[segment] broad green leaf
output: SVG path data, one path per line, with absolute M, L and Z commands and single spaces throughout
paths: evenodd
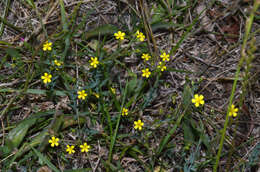
M 13 129 L 8 133 L 7 140 L 6 139 L 7 143 L 7 146 L 11 146 L 9 147 L 12 151 L 13 148 L 17 148 L 20 145 L 24 138 L 28 130 L 31 126 L 35 124 L 36 120 L 36 118 L 31 118 L 27 119 L 23 121 L 19 124 L 18 125 L 17 127 Z
M 137 85 L 137 79 L 135 76 L 133 79 L 129 81 L 128 92 L 129 95 L 131 95 L 131 93 L 137 91 L 135 89 Z
M 195 139 L 193 132 L 191 128 L 187 122 L 186 121 L 182 123 L 182 127 L 184 132 L 184 142 L 186 146 L 190 144 L 194 143 Z
M 20 57 L 20 55 L 18 51 L 16 49 L 12 48 L 7 48 L 6 51 L 7 54 L 12 57 Z
M 184 108 L 187 107 L 189 107 L 191 102 L 192 96 L 191 98 L 192 91 L 188 84 L 187 83 L 184 89 L 182 97 L 183 101 L 183 104 Z

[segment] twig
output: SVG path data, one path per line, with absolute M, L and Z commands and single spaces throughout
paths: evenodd
M 4 141 L 5 131 L 3 120 L 1 118 L 1 123 L 3 132 L 2 145 L 3 146 L 4 145 Z
M 4 87 L 11 86 L 20 82 L 19 79 L 17 79 L 9 83 L 4 83 L 0 84 L 0 87 Z M 24 79 L 23 81 L 25 81 Z
M 194 60 L 196 60 L 208 66 L 209 67 L 221 68 L 223 67 L 217 65 L 211 64 L 209 64 L 202 59 L 198 57 L 194 56 L 193 56 L 190 54 L 184 51 L 183 53 L 188 57 Z

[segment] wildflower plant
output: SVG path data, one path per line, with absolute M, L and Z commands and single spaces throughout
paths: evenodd
M 43 79 L 44 84 L 50 83 L 51 81 L 52 75 L 47 73 L 43 73 L 45 74 L 41 76 L 42 81 Z
M 91 57 L 91 60 L 89 61 L 91 66 L 94 68 L 97 68 L 97 66 L 99 63 L 98 58 L 96 57 Z
M 71 145 L 72 146 L 68 145 L 67 146 L 66 153 L 67 151 L 70 155 L 71 154 L 75 153 L 75 149 L 74 151 L 75 146 Z
M 237 107 L 236 109 L 234 104 L 232 104 L 229 112 L 229 116 L 230 116 L 236 117 L 237 115 L 238 109 Z
M 147 61 L 152 57 L 148 54 L 144 54 L 146 53 L 142 54 L 142 57 L 141 58 L 145 60 L 146 61 Z
M 80 145 L 81 151 L 82 152 L 88 152 L 91 147 L 90 148 L 90 144 L 89 146 L 86 142 L 84 144 Z
M 196 104 L 195 105 L 195 107 L 199 107 L 200 105 L 204 105 L 204 103 L 205 103 L 203 99 L 204 99 L 204 96 L 202 95 L 195 94 L 193 100 L 192 98 L 192 103 Z
M 100 96 L 98 93 L 93 93 L 94 96 L 98 99 Z
M 128 109 L 124 108 L 122 110 L 122 116 L 127 116 L 128 114 Z
M 143 77 L 150 78 L 148 77 L 152 74 L 151 73 L 148 68 L 144 69 L 142 71 L 142 75 Z
M 141 120 L 137 120 L 139 121 L 134 121 L 134 129 L 136 129 L 140 131 L 140 129 L 141 131 L 144 124 Z
M 166 71 L 166 67 L 163 62 L 159 62 L 159 65 L 156 67 L 159 69 L 163 72 L 165 69 Z
M 78 94 L 78 99 L 86 100 L 85 99 L 87 96 L 87 92 L 86 94 L 85 90 L 82 90 L 77 92 Z
M 138 40 L 142 42 L 143 40 L 144 42 L 145 36 L 142 32 L 139 31 L 139 30 L 136 32 L 136 36 Z
M 112 87 L 110 89 L 113 94 L 116 94 L 116 89 Z
M 43 51 L 51 51 L 52 49 L 52 42 L 46 41 L 43 45 Z
M 15 162 L 21 160 L 21 165 L 25 166 L 29 159 L 36 161 L 38 158 L 29 158 L 34 150 L 24 151 L 20 154 L 13 155 L 14 151 L 23 147 L 23 142 L 34 143 L 40 153 L 35 153 L 35 157 L 42 154 L 50 160 L 52 170 L 56 171 L 55 166 L 69 169 L 74 168 L 73 162 L 82 159 L 84 161 L 98 153 L 91 151 L 92 145 L 80 140 L 88 139 L 102 155 L 102 149 L 106 152 L 94 168 L 103 171 L 113 171 L 126 156 L 136 159 L 140 153 L 146 154 L 152 152 L 153 157 L 148 161 L 134 164 L 144 170 L 156 171 L 158 165 L 168 169 L 174 166 L 174 171 L 180 171 L 182 167 L 192 166 L 195 171 L 203 171 L 203 162 L 211 162 L 206 164 L 205 168 L 210 168 L 215 157 L 216 149 L 210 147 L 210 144 L 219 145 L 216 141 L 219 135 L 230 129 L 228 126 L 230 117 L 237 117 L 239 110 L 233 103 L 234 99 L 230 99 L 229 107 L 226 116 L 225 129 L 220 130 L 221 125 L 213 126 L 213 134 L 203 130 L 214 124 L 224 121 L 216 117 L 223 117 L 222 113 L 215 111 L 207 115 L 209 109 L 216 109 L 214 101 L 204 108 L 204 96 L 193 92 L 201 88 L 209 90 L 215 87 L 207 87 L 207 83 L 216 84 L 206 80 L 197 84 L 190 82 L 191 78 L 196 81 L 196 76 L 192 72 L 191 63 L 177 62 L 186 64 L 177 65 L 178 70 L 168 63 L 185 47 L 192 45 L 189 51 L 194 51 L 193 42 L 189 43 L 189 36 L 192 40 L 198 38 L 194 34 L 201 17 L 195 14 L 191 16 L 192 22 L 186 23 L 182 16 L 188 16 L 184 13 L 194 9 L 197 4 L 186 4 L 185 8 L 176 8 L 170 3 L 157 4 L 156 0 L 134 6 L 126 5 L 128 10 L 122 10 L 115 25 L 94 25 L 88 22 L 88 17 L 93 17 L 92 12 L 101 9 L 90 10 L 85 16 L 80 15 L 84 10 L 80 3 L 72 4 L 70 8 L 65 8 L 62 0 L 58 4 L 60 12 L 51 17 L 62 21 L 56 23 L 57 27 L 49 27 L 41 29 L 42 33 L 37 32 L 37 35 L 43 35 L 51 40 L 42 43 L 40 51 L 35 46 L 37 41 L 29 32 L 25 41 L 18 48 L 17 40 L 9 44 L 6 40 L 0 43 L 6 49 L 0 52 L 3 59 L 0 63 L 0 104 L 4 105 L 0 117 L 4 119 L 1 127 L 7 127 L 8 134 L 2 134 L 3 140 L 7 141 L 0 146 L 0 152 L 8 151 L 5 146 L 10 143 L 10 152 L 2 157 L 1 171 L 5 171 Z M 30 107 L 32 101 L 36 101 L 32 112 L 38 112 L 27 121 L 23 121 L 16 127 L 11 116 L 20 109 L 24 111 L 23 107 Z M 242 76 L 238 71 L 235 78 L 243 87 L 232 87 L 232 95 L 236 95 L 238 89 L 247 89 L 244 78 L 240 79 L 244 74 L 250 76 L 251 69 L 247 67 L 249 58 L 245 58 L 240 67 L 244 72 Z M 172 143 L 184 146 L 178 152 L 183 159 L 174 164 L 169 161 L 165 164 L 159 162 L 164 162 L 167 152 L 171 157 L 173 150 Z M 36 143 L 32 135 L 46 133 L 63 135 L 64 139 L 53 137 L 47 138 L 47 147 L 51 152 L 46 151 L 45 137 L 35 137 Z M 222 51 L 223 47 L 229 50 L 241 48 L 239 40 L 237 44 L 219 47 L 219 51 L 213 52 L 214 58 Z M 119 20 L 132 10 L 137 10 L 126 20 Z M 39 11 L 41 15 L 45 11 L 52 11 L 52 6 L 48 6 Z M 184 159 L 191 159 L 198 156 L 198 161 L 192 164 Z M 201 151 L 207 153 L 202 162 L 198 155 Z M 249 55 L 249 45 L 245 43 L 245 49 L 241 52 Z M 169 14 L 171 19 L 177 20 L 178 24 L 171 24 L 169 29 Z M 172 37 L 168 37 L 169 30 L 179 32 Z M 173 135 L 180 135 L 184 138 L 181 143 Z M 240 102 L 244 102 L 243 97 L 249 94 L 245 93 L 239 96 Z M 12 56 L 15 69 L 9 69 Z M 70 155 L 77 153 L 73 158 L 64 158 L 64 154 Z M 246 167 L 242 161 L 235 170 Z M 202 123 L 198 113 L 207 117 Z M 222 72 L 212 68 L 207 76 L 212 76 L 210 72 Z M 219 158 L 226 160 L 224 154 L 220 151 Z M 235 134 L 229 134 L 229 139 L 236 139 Z M 202 150 L 190 153 L 185 151 L 195 149 Z M 29 167 L 37 169 L 36 164 L 31 163 Z M 89 6 L 99 8 L 99 4 L 90 4 Z M 85 29 L 87 23 L 91 24 L 91 29 Z M 29 103 L 22 101 L 25 94 Z M 11 139 L 21 133 L 20 139 Z M 118 30 L 117 26 L 123 28 L 125 32 Z M 56 109 L 52 105 L 48 103 L 58 104 Z M 2 4 L 9 10 L 8 4 Z M 19 89 L 24 94 L 18 95 Z M 231 119 L 232 127 L 236 125 Z M 237 150 L 233 143 L 231 148 Z M 197 139 L 198 135 L 205 140 Z M 25 128 L 24 132 L 20 132 L 21 128 Z M 111 3 L 116 6 L 120 3 Z M 168 49 L 161 50 L 162 46 Z M 15 99 L 8 100 L 9 96 Z M 147 121 L 144 126 L 144 117 Z M 129 133 L 132 129 L 135 134 Z M 230 41 L 225 39 L 222 43 Z M 22 62 L 19 66 L 18 59 Z M 222 145 L 226 142 L 223 138 Z M 226 150 L 232 154 L 228 149 L 229 143 Z M 120 154 L 119 160 L 115 159 Z M 68 138 L 74 138 L 68 142 Z M 185 87 L 182 87 L 186 80 Z M 40 87 L 46 84 L 45 88 Z
M 49 141 L 50 145 L 51 143 L 51 147 L 58 146 L 59 144 L 59 138 L 55 138 L 53 135 Z
M 165 52 L 160 55 L 160 56 L 164 62 L 166 62 L 170 60 L 169 58 L 169 54 L 166 54 Z
M 124 32 L 119 31 L 116 33 L 114 33 L 115 38 L 119 40 L 124 40 L 125 34 Z
M 62 65 L 62 62 L 59 61 L 55 59 L 54 62 L 55 65 L 59 67 Z

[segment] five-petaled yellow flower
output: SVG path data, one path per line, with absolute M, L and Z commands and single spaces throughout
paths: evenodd
M 160 64 L 156 67 L 162 71 L 166 70 L 166 66 L 161 62 L 158 63 Z
M 98 59 L 96 58 L 98 57 L 91 57 L 91 60 L 89 61 L 91 66 L 93 66 L 95 69 L 99 63 Z
M 85 90 L 81 90 L 83 91 L 78 91 L 78 98 L 84 100 L 85 100 L 85 99 L 87 95 L 87 93 L 85 93 Z
M 59 143 L 59 138 L 55 138 L 54 135 L 49 141 L 49 142 L 51 145 L 51 147 L 58 146 L 59 145 L 58 141 Z
M 124 108 L 122 110 L 122 116 L 127 116 L 128 114 L 128 109 Z
M 203 99 L 204 99 L 204 96 L 202 95 L 195 94 L 193 100 L 192 98 L 192 103 L 194 103 L 196 107 L 199 107 L 201 105 L 199 104 L 204 105 L 204 103 L 205 103 Z
M 152 57 L 148 54 L 142 54 L 142 57 L 140 57 L 146 61 L 147 61 Z
M 88 152 L 90 148 L 89 144 L 88 146 L 87 143 L 82 144 L 84 145 L 80 145 L 81 151 L 82 152 Z
M 141 42 L 144 41 L 145 37 L 145 35 L 141 32 L 139 30 L 136 32 L 136 36 Z
M 54 64 L 59 67 L 60 65 L 61 67 L 62 62 L 58 61 L 59 60 L 54 60 Z
M 117 39 L 124 40 L 125 33 L 120 31 L 116 32 L 118 33 L 114 33 L 114 35 L 116 38 Z
M 73 146 L 67 145 L 67 147 L 66 151 L 70 154 L 75 153 L 74 147 L 76 146 L 71 145 Z
M 43 45 L 43 51 L 48 51 L 46 50 L 51 51 L 52 49 L 52 42 L 46 41 Z
M 235 116 L 237 116 L 238 108 L 235 108 L 235 105 L 232 104 L 229 112 L 229 116 L 237 117 Z
M 145 124 L 140 120 L 136 121 L 134 121 L 134 129 L 137 129 L 142 130 L 142 126 Z
M 41 78 L 45 84 L 52 82 L 51 81 L 52 75 L 47 73 L 44 73 L 43 77 L 42 75 Z
M 148 78 L 149 77 L 151 73 L 148 68 L 144 69 L 141 71 L 143 72 L 142 76 Z
M 164 52 L 164 53 L 159 56 L 162 58 L 162 60 L 166 62 L 169 61 L 169 55 Z

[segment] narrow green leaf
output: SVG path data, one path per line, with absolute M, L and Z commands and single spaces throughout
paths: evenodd
M 1 44 L 11 46 L 13 45 L 8 42 L 0 40 L 0 46 Z
M 109 151 L 109 155 L 108 162 L 111 162 L 112 158 L 112 153 L 113 149 L 116 139 L 119 126 L 121 117 L 121 112 L 123 107 L 125 103 L 127 91 L 129 82 L 127 80 L 126 85 L 124 91 L 123 98 L 121 106 L 120 112 L 117 116 L 117 120 L 116 127 L 114 131 L 114 135 L 112 136 L 111 137 L 110 147 Z
M 162 140 L 163 141 L 161 141 L 156 153 L 156 157 L 157 155 L 158 157 L 163 150 L 169 141 L 172 135 L 173 135 L 177 128 L 179 126 L 182 119 L 184 115 L 184 113 L 181 115 L 180 115 L 176 122 L 176 123 L 169 132 Z
M 5 17 L 7 16 L 10 5 L 10 0 L 6 0 L 6 4 L 5 2 L 6 5 L 4 9 L 3 16 L 3 18 L 7 18 Z M 4 28 L 4 24 L 2 21 L 0 24 L 0 38 L 2 36 Z
M 36 148 L 31 147 L 32 149 L 39 158 L 40 159 L 49 167 L 54 171 L 56 172 L 60 172 L 46 157 L 41 153 L 35 149 Z
M 12 57 L 20 57 L 20 55 L 18 51 L 16 49 L 12 48 L 7 48 L 6 51 L 7 54 Z
M 30 94 L 46 95 L 47 90 L 35 89 L 27 89 L 25 93 Z M 3 93 L 8 92 L 6 93 L 20 92 L 24 90 L 20 90 L 14 89 L 6 88 L 4 89 L 0 89 L 0 93 L 3 92 Z M 62 91 L 54 90 L 54 95 L 61 96 L 65 96 L 67 95 L 65 91 Z
M 63 29 L 64 33 L 68 32 L 68 24 L 66 19 L 66 15 L 65 8 L 63 0 L 59 0 L 61 12 L 61 17 Z
M 91 30 L 86 33 L 86 39 L 93 38 L 91 37 L 96 37 L 100 35 L 101 36 L 107 35 L 111 35 L 118 31 L 118 28 L 116 26 L 108 24 L 104 25 L 103 25 L 95 28 Z
M 33 0 L 26 0 L 29 5 L 35 9 L 36 7 Z
M 64 172 L 92 172 L 92 169 L 90 168 L 84 168 L 82 169 L 76 169 L 64 170 Z

